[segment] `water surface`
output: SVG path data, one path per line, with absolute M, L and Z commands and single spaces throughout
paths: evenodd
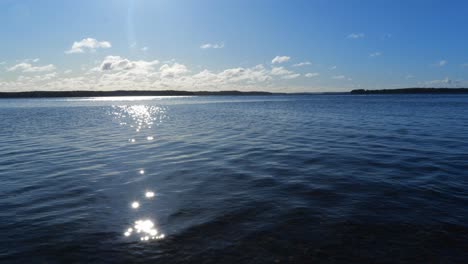
M 461 263 L 467 260 L 468 230 L 468 95 L 383 95 L 367 96 L 322 95 L 316 96 L 161 97 L 30 99 L 0 100 L 0 233 L 0 261 L 24 263 L 146 262 L 165 263 L 309 263 L 318 261 L 324 263 Z

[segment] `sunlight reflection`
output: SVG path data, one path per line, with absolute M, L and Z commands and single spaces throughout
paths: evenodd
M 134 201 L 133 203 L 132 201 L 131 207 L 135 209 L 139 208 L 140 207 L 140 203 L 138 201 Z
M 166 236 L 165 235 L 161 233 L 156 229 L 154 224 L 152 220 L 146 219 L 139 219 L 141 220 L 136 220 L 134 223 L 133 228 L 128 228 L 126 232 L 125 231 L 124 236 L 128 237 L 134 234 L 138 236 L 139 236 L 141 241 L 156 240 L 162 239 Z
M 145 193 L 145 197 L 148 198 L 153 198 L 155 196 L 154 192 L 150 191 L 148 191 Z
M 158 123 L 162 121 L 165 117 L 165 109 L 162 107 L 147 105 L 118 105 L 113 107 L 114 111 L 112 113 L 115 117 L 119 119 L 119 124 L 127 124 L 124 119 L 131 119 L 129 126 L 133 128 L 135 127 L 137 132 L 141 131 L 143 127 L 144 128 L 150 128 L 154 123 Z
M 148 136 L 147 139 L 149 141 L 153 140 L 155 138 L 152 136 Z
M 142 168 L 139 172 L 139 174 L 143 175 L 145 172 Z

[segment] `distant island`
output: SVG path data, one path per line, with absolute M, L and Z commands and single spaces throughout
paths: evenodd
M 349 93 L 352 94 L 464 94 L 468 93 L 468 88 L 401 88 L 399 89 L 391 89 L 371 90 L 367 90 L 363 89 L 353 90 Z
M 0 92 L 0 98 L 49 98 L 72 97 L 102 97 L 133 96 L 250 96 L 254 95 L 258 96 L 273 95 L 327 95 L 334 94 L 339 95 L 388 94 L 468 94 L 468 88 L 401 88 L 399 89 L 367 90 L 363 89 L 353 90 L 349 92 L 332 92 L 310 93 L 281 93 L 254 91 L 188 91 L 166 90 L 159 91 L 151 90 L 128 90 L 106 91 L 39 91 L 17 92 Z

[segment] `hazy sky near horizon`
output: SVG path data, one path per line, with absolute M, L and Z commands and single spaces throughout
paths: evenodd
M 293 0 L 289 1 L 255 0 L 216 1 L 212 0 L 115 0 L 101 1 L 91 0 L 71 1 L 1 0 L 0 5 L 0 34 L 2 38 L 0 53 L 0 91 L 55 90 L 115 90 L 119 89 L 192 90 L 260 90 L 284 92 L 316 92 L 407 87 L 468 87 L 468 1 L 393 0 L 355 1 L 347 0 L 335 1 Z

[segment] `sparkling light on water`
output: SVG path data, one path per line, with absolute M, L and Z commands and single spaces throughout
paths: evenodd
M 135 209 L 139 208 L 140 207 L 140 203 L 138 201 L 134 201 L 133 203 L 132 201 L 131 207 Z
M 150 191 L 148 191 L 145 193 L 145 197 L 148 198 L 153 198 L 155 196 L 154 192 Z
M 139 236 L 141 241 L 156 240 L 162 239 L 166 236 L 165 235 L 160 233 L 155 227 L 154 222 L 148 219 L 141 219 L 134 222 L 133 228 L 128 228 L 124 234 L 127 238 L 133 234 Z

